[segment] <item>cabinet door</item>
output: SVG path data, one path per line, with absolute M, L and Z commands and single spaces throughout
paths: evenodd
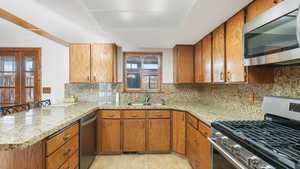
M 207 137 L 201 134 L 199 134 L 199 140 L 198 140 L 200 145 L 201 153 L 199 154 L 200 160 L 200 168 L 203 169 L 211 169 L 212 152 L 212 149 L 211 144 L 208 140 Z
M 202 41 L 198 42 L 195 46 L 195 69 L 194 67 L 195 71 L 195 82 L 198 83 L 202 83 L 203 81 L 202 68 L 203 70 L 202 59 Z
M 267 10 L 271 8 L 278 3 L 282 2 L 284 0 L 256 0 L 250 4 L 247 8 L 247 14 L 246 18 L 247 22 L 248 22 L 255 18 Z
M 175 74 L 174 78 L 176 83 L 193 83 L 194 81 L 194 48 L 195 47 L 186 45 L 187 46 L 176 46 L 175 50 L 175 56 L 174 61 L 175 65 L 174 66 Z
M 202 75 L 203 83 L 211 83 L 212 79 L 212 38 L 211 34 L 208 34 L 202 41 Z
M 200 167 L 199 163 L 200 163 L 201 148 L 200 146 L 199 137 L 200 133 L 193 127 L 189 124 L 187 124 L 187 150 L 186 152 L 188 160 L 193 168 L 194 169 L 201 169 L 198 167 Z
M 101 153 L 120 153 L 121 151 L 120 146 L 121 148 L 120 139 L 120 120 L 114 120 L 108 119 L 110 120 L 105 119 L 101 119 L 101 129 L 102 129 L 100 133 L 101 135 Z
M 151 152 L 169 152 L 170 150 L 170 119 L 150 119 L 148 122 L 148 151 Z
M 172 121 L 172 125 L 173 135 L 172 134 L 173 140 L 172 144 L 173 148 L 173 151 L 181 154 L 185 154 L 185 149 L 186 143 L 185 145 L 186 139 L 186 125 L 185 112 L 173 111 Z
M 91 73 L 92 77 L 91 81 L 94 82 L 115 82 L 116 74 L 116 53 L 117 47 L 113 44 L 92 44 L 91 49 Z
M 245 16 L 244 11 L 241 11 L 238 13 L 230 19 L 228 21 L 226 25 L 226 63 L 227 73 L 226 71 L 227 82 L 231 83 L 240 82 L 245 82 L 245 69 L 243 65 L 242 66 L 243 54 L 243 48 L 242 43 L 243 45 L 242 37 L 243 35 L 244 17 Z
M 145 152 L 146 144 L 145 145 L 146 129 L 146 122 L 144 119 L 140 120 L 133 120 L 129 119 L 123 121 L 123 151 L 126 152 Z
M 225 82 L 225 27 L 223 23 L 221 26 L 216 29 L 213 33 L 213 74 L 213 82 L 220 83 Z
M 90 44 L 71 44 L 69 48 L 69 57 L 70 55 L 69 61 L 70 65 L 69 71 L 70 79 L 70 83 L 90 82 L 90 54 L 91 56 L 90 49 Z

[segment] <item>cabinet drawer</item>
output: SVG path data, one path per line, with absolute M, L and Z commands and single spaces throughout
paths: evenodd
M 65 129 L 64 131 L 57 135 L 53 137 L 48 140 L 47 139 L 46 146 L 46 155 L 48 156 L 55 151 L 64 144 L 68 141 L 79 132 L 79 126 L 77 123 L 69 128 Z
M 123 118 L 145 118 L 146 116 L 145 115 L 145 111 L 140 111 L 133 110 L 129 111 L 123 111 Z
M 211 135 L 211 130 L 208 126 L 201 122 L 199 122 L 198 125 L 198 129 L 200 133 L 206 137 L 210 137 Z
M 170 111 L 156 110 L 152 110 L 154 111 L 147 111 L 147 114 L 149 118 L 170 118 Z
M 193 116 L 189 114 L 187 114 L 186 118 L 187 116 L 187 122 L 193 126 L 194 128 L 198 129 L 198 119 L 197 119 Z
M 55 152 L 48 157 L 46 159 L 46 169 L 57 169 L 66 161 L 75 153 L 78 149 L 79 138 L 78 135 L 76 135 L 69 141 L 61 147 Z
M 109 119 L 114 118 L 112 119 L 116 118 L 120 118 L 120 113 L 121 115 L 120 111 L 108 110 L 105 110 L 101 111 L 101 117 L 104 118 L 111 118 Z
M 79 160 L 78 161 L 79 157 L 78 151 L 76 151 L 69 160 L 58 169 L 73 169 L 77 168 L 79 163 L 78 164 Z

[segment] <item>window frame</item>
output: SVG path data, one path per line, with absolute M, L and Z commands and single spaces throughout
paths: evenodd
M 41 48 L 12 48 L 6 47 L 2 48 L 1 46 L 0 51 L 1 52 L 8 52 L 15 53 L 16 63 L 16 76 L 14 90 L 15 88 L 15 102 L 13 103 L 0 103 L 0 104 L 5 105 L 19 104 L 23 104 L 27 103 L 26 100 L 26 89 L 29 88 L 33 88 L 34 92 L 33 98 L 33 102 L 27 102 L 31 104 L 39 100 L 41 100 Z M 25 66 L 24 62 L 27 55 L 27 53 L 33 53 L 34 63 L 34 75 L 34 86 L 26 86 L 26 80 L 25 82 L 26 73 Z M 2 87 L 0 88 L 4 88 L 6 87 Z
M 124 91 L 128 93 L 146 93 L 144 92 L 151 93 L 160 93 L 161 91 L 162 82 L 162 78 L 163 54 L 162 52 L 123 52 L 123 73 Z M 159 75 L 159 87 L 160 88 L 156 89 L 145 90 L 141 88 L 131 89 L 127 88 L 127 75 L 128 73 L 126 67 L 127 61 L 127 57 L 129 57 L 130 56 L 137 56 L 141 57 L 148 56 L 158 56 L 159 58 L 160 66 L 159 64 L 159 69 L 157 75 Z M 139 72 L 141 76 L 141 80 L 142 82 L 143 74 L 140 72 Z M 144 68 L 142 68 L 142 73 L 144 70 Z M 152 73 L 150 74 L 154 74 L 156 73 Z

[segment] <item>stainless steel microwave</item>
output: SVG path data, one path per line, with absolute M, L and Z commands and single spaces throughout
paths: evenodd
M 300 50 L 299 46 L 300 42 L 300 18 L 298 9 L 299 9 L 300 0 L 285 0 L 257 17 L 253 20 L 245 24 L 244 29 L 244 62 L 243 62 L 245 66 L 261 65 L 266 64 L 285 64 L 300 63 Z

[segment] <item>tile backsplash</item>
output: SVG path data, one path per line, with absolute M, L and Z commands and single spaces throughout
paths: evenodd
M 283 66 L 275 68 L 275 82 L 272 84 L 264 84 L 254 85 L 242 84 L 228 85 L 224 84 L 212 85 L 187 84 L 183 85 L 163 84 L 161 93 L 151 93 L 151 102 L 161 102 L 161 98 L 165 100 L 167 104 L 174 104 L 184 102 L 198 102 L 207 105 L 217 107 L 221 110 L 226 109 L 227 111 L 242 112 L 260 112 L 261 103 L 264 96 L 277 96 L 300 97 L 300 65 L 295 65 L 293 66 Z M 123 85 L 119 83 L 120 84 L 65 84 L 65 97 L 77 96 L 82 101 L 94 101 L 111 103 L 115 101 L 115 95 L 114 91 L 123 91 Z M 125 93 L 121 92 L 120 97 L 120 102 L 126 105 L 128 101 L 138 100 L 145 95 L 143 93 Z M 254 104 L 248 104 L 247 101 L 249 93 L 254 93 Z

